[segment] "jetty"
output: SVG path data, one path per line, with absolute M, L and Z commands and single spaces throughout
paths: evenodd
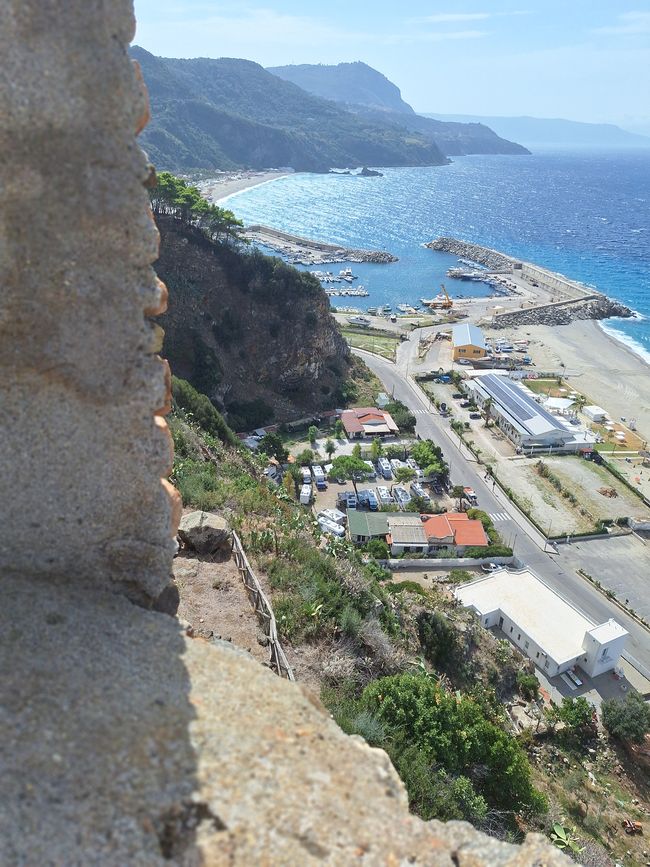
M 269 227 L 261 225 L 252 225 L 245 228 L 243 235 L 245 239 L 265 246 L 281 254 L 292 264 L 312 265 L 345 262 L 362 263 L 366 262 L 384 264 L 398 261 L 397 257 L 388 252 L 346 248 L 341 246 L 304 238 Z

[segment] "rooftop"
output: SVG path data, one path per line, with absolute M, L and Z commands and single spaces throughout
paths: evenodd
M 407 513 L 403 514 L 395 513 L 388 513 L 387 518 L 390 535 L 389 542 L 397 544 L 427 544 L 427 538 L 421 518 L 418 513 Z
M 388 531 L 387 513 L 365 512 L 354 510 L 349 510 L 347 514 L 349 531 L 351 536 L 373 536 L 386 535 Z
M 514 573 L 504 568 L 476 581 L 461 586 L 455 592 L 455 596 L 464 606 L 473 606 L 482 616 L 499 610 L 518 625 L 546 654 L 558 664 L 585 654 L 582 644 L 586 632 L 591 632 L 600 642 L 624 634 L 625 630 L 614 621 L 597 626 L 549 587 L 528 568 Z M 614 635 L 610 623 L 620 630 Z
M 485 340 L 481 331 L 477 326 L 469 323 L 462 323 L 453 326 L 452 331 L 452 341 L 454 346 L 472 345 L 485 349 L 486 347 Z
M 532 436 L 542 435 L 554 431 L 560 432 L 566 436 L 569 432 L 564 424 L 536 401 L 532 392 L 507 377 L 490 374 L 474 381 L 473 387 L 483 392 L 495 402 L 518 430 L 525 434 Z
M 399 429 L 389 413 L 375 407 L 361 407 L 352 409 L 344 410 L 341 414 L 341 420 L 347 433 L 359 433 L 363 432 L 371 435 L 373 433 L 398 433 Z
M 452 513 L 428 516 L 423 525 L 426 534 L 429 539 L 435 538 L 440 539 L 452 536 L 456 545 L 467 546 L 484 546 L 489 544 L 484 528 L 480 520 L 468 518 L 466 513 Z

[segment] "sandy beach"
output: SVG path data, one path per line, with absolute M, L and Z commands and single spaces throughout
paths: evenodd
M 484 329 L 487 335 L 530 340 L 529 352 L 538 370 L 561 371 L 561 361 L 565 366 L 565 376 L 576 390 L 587 395 L 591 402 L 601 406 L 616 420 L 622 417 L 636 419 L 637 429 L 646 439 L 650 439 L 650 366 L 638 355 L 619 341 L 609 335 L 594 320 L 577 320 L 567 325 L 559 326 L 527 325 L 491 332 L 489 328 Z
M 285 176 L 290 173 L 277 170 L 265 172 L 247 171 L 240 171 L 220 174 L 206 180 L 201 181 L 198 186 L 204 196 L 211 202 L 216 204 L 221 203 L 230 196 L 241 191 L 272 181 Z

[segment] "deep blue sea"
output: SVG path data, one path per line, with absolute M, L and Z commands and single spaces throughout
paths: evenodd
M 247 223 L 260 223 L 314 239 L 395 253 L 401 261 L 388 265 L 354 264 L 353 270 L 370 293 L 370 298 L 334 298 L 333 304 L 366 307 L 380 304 L 417 303 L 421 297 L 435 295 L 443 281 L 452 295 L 489 294 L 488 287 L 445 279 L 444 273 L 457 259 L 425 249 L 421 244 L 443 234 L 482 244 L 539 264 L 594 287 L 627 304 L 641 315 L 636 320 L 610 320 L 605 327 L 650 361 L 650 151 L 591 151 L 546 151 L 527 156 L 471 156 L 454 158 L 452 164 L 434 168 L 383 168 L 384 177 L 366 178 L 343 175 L 294 174 L 228 197 L 228 206 Z M 324 266 L 323 270 L 337 271 L 337 266 Z

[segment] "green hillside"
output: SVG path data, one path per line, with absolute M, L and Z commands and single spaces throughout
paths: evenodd
M 198 59 L 186 60 L 159 58 L 135 46 L 131 54 L 141 65 L 151 100 L 152 120 L 141 136 L 142 144 L 157 167 L 176 171 L 197 168 L 226 169 L 240 167 L 256 169 L 290 166 L 296 170 L 326 171 L 333 167 L 365 165 L 440 165 L 447 161 L 435 143 L 426 137 L 397 125 L 358 116 L 330 102 L 310 94 L 268 72 L 253 62 L 234 59 Z

